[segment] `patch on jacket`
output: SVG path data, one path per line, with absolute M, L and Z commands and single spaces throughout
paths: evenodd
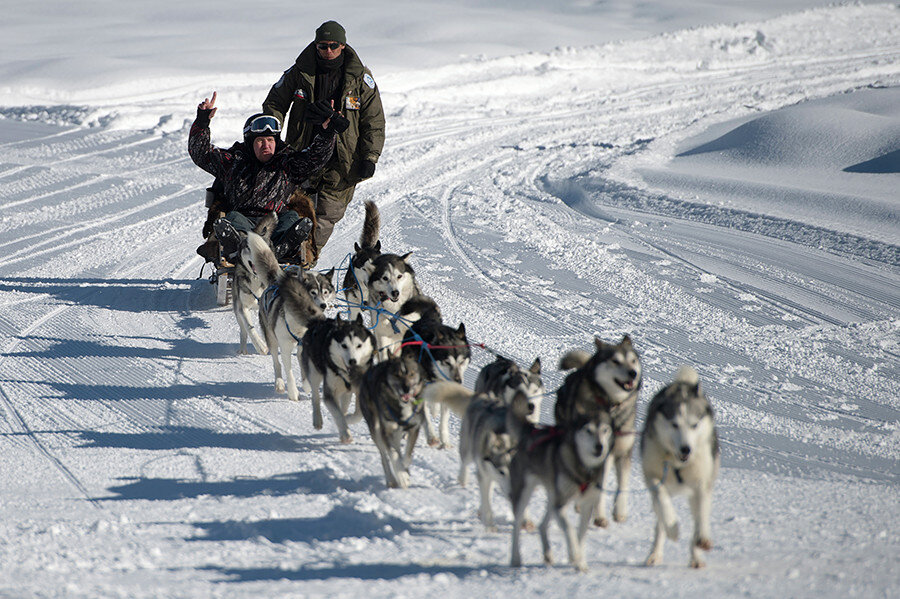
M 286 76 L 288 73 L 290 69 L 284 71 L 282 75 L 279 79 L 274 85 L 273 87 L 276 88 L 280 88 L 284 83 Z
M 299 89 L 295 90 L 294 95 L 295 99 L 302 99 L 300 100 L 306 99 L 306 95 L 305 90 L 297 88 Z
M 374 78 L 368 73 L 364 74 L 364 75 L 363 79 L 367 86 L 368 86 L 372 89 L 374 89 L 376 84 L 375 83 Z
M 358 96 L 347 96 L 345 99 L 345 108 L 349 110 L 359 110 L 361 106 L 360 99 Z

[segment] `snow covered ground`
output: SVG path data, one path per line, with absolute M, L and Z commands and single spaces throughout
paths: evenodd
M 566 564 L 562 536 L 551 530 L 559 566 L 542 566 L 537 535 L 524 536 L 524 569 L 509 569 L 509 520 L 504 499 L 495 497 L 501 531 L 489 534 L 476 519 L 477 492 L 456 484 L 458 454 L 419 445 L 408 490 L 386 490 L 379 459 L 363 425 L 356 425 L 354 444 L 341 446 L 329 420 L 321 433 L 311 426 L 311 405 L 274 395 L 269 357 L 237 355 L 237 328 L 230 310 L 217 307 L 196 255 L 207 177 L 186 156 L 186 133 L 198 101 L 215 88 L 221 97 L 212 135 L 227 145 L 320 21 L 336 16 L 319 10 L 286 19 L 294 4 L 275 2 L 265 16 L 245 3 L 63 3 L 18 4 L 0 26 L 0 455 L 0 597 L 418 596 L 537 595 L 897 597 L 900 461 L 900 9 L 887 3 L 821 6 L 816 2 L 715 3 L 539 2 L 350 2 L 345 23 L 352 42 L 376 73 L 388 118 L 388 141 L 374 180 L 364 183 L 319 263 L 339 265 L 360 233 L 363 199 L 373 199 L 382 210 L 384 247 L 412 254 L 420 283 L 452 323 L 465 322 L 469 337 L 526 364 L 541 356 L 547 388 L 555 391 L 564 376 L 554 366 L 564 350 L 631 335 L 644 361 L 646 378 L 638 412 L 683 363 L 695 365 L 717 411 L 724 463 L 713 504 L 714 548 L 703 571 L 689 570 L 687 542 L 669 543 L 663 566 L 645 568 L 653 519 L 636 463 L 630 520 L 587 535 L 589 574 L 579 576 Z M 490 356 L 476 348 L 468 385 Z M 541 418 L 552 421 L 552 397 Z

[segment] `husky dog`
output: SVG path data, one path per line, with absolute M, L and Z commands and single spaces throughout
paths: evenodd
M 311 321 L 301 341 L 301 349 L 298 357 L 302 373 L 304 390 L 311 393 L 313 408 L 313 426 L 318 430 L 323 428 L 323 422 L 319 392 L 319 385 L 324 383 L 323 389 L 324 401 L 338 429 L 341 443 L 353 442 L 347 424 L 358 422 L 363 418 L 358 401 L 355 414 L 348 418 L 347 413 L 351 397 L 354 393 L 358 396 L 359 383 L 362 376 L 372 365 L 374 356 L 374 337 L 364 324 L 361 313 L 354 321 L 341 320 L 340 315 L 334 319 L 320 319 Z
M 553 563 L 548 534 L 550 519 L 554 517 L 565 534 L 570 562 L 581 572 L 588 570 L 582 544 L 594 508 L 602 491 L 598 486 L 613 442 L 613 431 L 609 414 L 602 411 L 562 427 L 538 427 L 528 424 L 526 433 L 521 436 L 518 448 L 510 463 L 510 495 L 514 516 L 512 535 L 511 566 L 518 567 L 522 564 L 520 549 L 520 532 L 525 516 L 525 510 L 535 487 L 542 486 L 547 492 L 547 510 L 539 528 L 545 563 Z M 562 511 L 573 500 L 580 510 L 580 522 L 576 533 Z
M 476 393 L 490 393 L 504 400 L 508 405 L 517 393 L 522 392 L 528 399 L 528 420 L 536 425 L 540 418 L 540 409 L 545 390 L 541 376 L 541 362 L 538 356 L 527 371 L 522 371 L 516 363 L 502 356 L 497 356 L 495 361 L 487 365 L 480 371 L 474 387 Z
M 299 276 L 301 281 L 310 295 L 323 311 L 333 307 L 336 296 L 335 288 L 332 281 L 335 270 L 333 267 L 332 269 L 324 273 L 307 270 L 302 270 Z
M 568 375 L 558 393 L 555 414 L 556 423 L 563 426 L 602 411 L 610 414 L 615 435 L 614 445 L 604 466 L 601 479 L 601 488 L 605 485 L 606 477 L 614 461 L 617 479 L 617 486 L 612 517 L 618 522 L 624 522 L 628 515 L 628 500 L 632 454 L 636 433 L 634 426 L 638 395 L 642 380 L 641 362 L 629 336 L 625 335 L 619 343 L 614 345 L 595 338 L 596 353 L 592 356 L 581 350 L 574 350 L 564 355 L 560 362 L 560 370 L 578 369 Z M 608 526 L 607 513 L 607 493 L 601 493 L 595 523 L 602 527 Z
M 433 320 L 419 320 L 411 326 L 404 336 L 401 346 L 402 354 L 410 356 L 420 361 L 428 381 L 433 382 L 445 380 L 462 383 L 464 374 L 470 362 L 471 354 L 463 323 L 456 329 Z M 440 408 L 440 417 L 439 432 L 435 430 L 430 404 L 425 404 L 425 422 L 429 446 L 451 447 L 449 431 L 449 420 L 450 408 L 442 404 Z
M 414 323 L 422 321 L 430 321 L 438 323 L 442 323 L 442 315 L 440 309 L 435 301 L 430 297 L 423 295 L 415 295 L 402 304 L 398 312 L 391 320 L 392 324 L 402 330 L 410 328 Z
M 691 367 L 686 366 L 681 368 L 673 382 L 659 391 L 650 402 L 640 444 L 643 473 L 657 519 L 653 547 L 645 562 L 648 566 L 657 564 L 662 560 L 665 537 L 676 541 L 679 533 L 676 516 L 671 499 L 672 495 L 688 494 L 694 526 L 690 547 L 690 567 L 697 568 L 704 567 L 701 550 L 709 550 L 713 546 L 710 533 L 710 515 L 712 488 L 720 466 L 720 454 L 712 407 L 700 389 L 697 372 Z
M 233 301 L 232 307 L 240 330 L 240 354 L 247 354 L 247 343 L 248 337 L 259 354 L 268 354 L 267 344 L 257 331 L 254 323 L 258 321 L 255 315 L 258 311 L 258 299 L 266 287 L 254 264 L 250 253 L 246 234 L 239 234 L 241 239 L 239 249 L 238 258 L 235 263 L 235 269 L 231 284 L 232 297 Z M 273 212 L 260 220 L 253 231 L 270 244 L 270 235 L 277 221 L 277 215 Z
M 401 356 L 376 364 L 367 371 L 359 387 L 358 402 L 368 426 L 373 440 L 380 454 L 388 488 L 408 488 L 410 480 L 409 471 L 413 452 L 424 418 L 422 403 L 416 399 L 425 383 L 419 362 L 407 356 Z M 401 451 L 403 437 L 407 438 L 405 451 Z
M 518 447 L 522 431 L 531 425 L 527 422 L 529 398 L 519 391 L 509 403 L 491 394 L 482 393 L 476 394 L 459 383 L 439 380 L 426 386 L 420 396 L 426 406 L 436 403 L 449 408 L 462 419 L 459 448 L 460 456 L 459 484 L 464 487 L 468 484 L 469 464 L 475 464 L 481 499 L 479 517 L 489 530 L 495 530 L 490 500 L 494 482 L 499 483 L 504 495 L 509 496 L 509 465 Z M 534 526 L 528 521 L 527 526 Z
M 415 273 L 408 261 L 411 251 L 401 256 L 393 254 L 382 254 L 375 258 L 368 281 L 368 301 L 370 305 L 379 307 L 392 314 L 396 314 L 404 303 L 414 296 L 421 294 L 415 278 Z M 374 317 L 375 322 L 374 331 L 379 348 L 385 356 L 399 351 L 399 342 L 404 332 L 391 321 L 391 317 L 383 312 L 378 312 Z
M 304 334 L 310 321 L 324 316 L 319 304 L 311 297 L 306 288 L 297 277 L 288 275 L 281 268 L 271 249 L 263 238 L 252 232 L 247 234 L 248 250 L 253 265 L 266 286 L 259 305 L 259 321 L 272 357 L 276 392 L 286 392 L 291 400 L 300 399 L 292 368 L 292 354 L 300 339 Z M 282 379 L 282 362 L 286 373 Z M 279 349 L 281 354 L 281 364 L 279 360 Z
M 374 259 L 381 254 L 381 244 L 379 239 L 380 229 L 380 214 L 374 202 L 368 200 L 365 204 L 365 214 L 363 228 L 359 243 L 354 243 L 354 253 L 351 257 L 350 266 L 347 270 L 343 282 L 343 290 L 350 314 L 351 320 L 361 313 L 363 306 L 368 306 L 368 280 L 372 271 Z

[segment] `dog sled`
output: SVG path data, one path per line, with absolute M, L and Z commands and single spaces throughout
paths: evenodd
M 212 264 L 213 270 L 208 279 L 215 289 L 217 306 L 226 306 L 232 303 L 233 285 L 236 266 L 223 255 L 222 245 L 218 241 L 212 228 L 212 223 L 218 218 L 225 216 L 225 212 L 220 209 L 219 195 L 222 191 L 216 188 L 217 183 L 206 189 L 205 203 L 208 213 L 203 232 L 206 242 L 197 248 L 197 253 L 205 259 L 204 268 L 207 263 Z M 299 254 L 290 260 L 279 262 L 283 269 L 299 268 L 306 269 L 313 267 L 318 257 L 315 242 L 315 211 L 313 198 L 299 190 L 291 197 L 288 206 L 299 214 L 313 221 L 313 230 L 307 240 L 302 243 Z

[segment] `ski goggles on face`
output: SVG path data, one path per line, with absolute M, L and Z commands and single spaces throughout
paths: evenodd
M 244 132 L 245 135 L 249 133 L 270 133 L 276 136 L 281 133 L 281 124 L 275 117 L 267 115 L 263 115 L 255 118 L 245 127 Z
M 337 42 L 321 42 L 316 44 L 317 49 L 322 50 L 336 50 L 342 45 Z

